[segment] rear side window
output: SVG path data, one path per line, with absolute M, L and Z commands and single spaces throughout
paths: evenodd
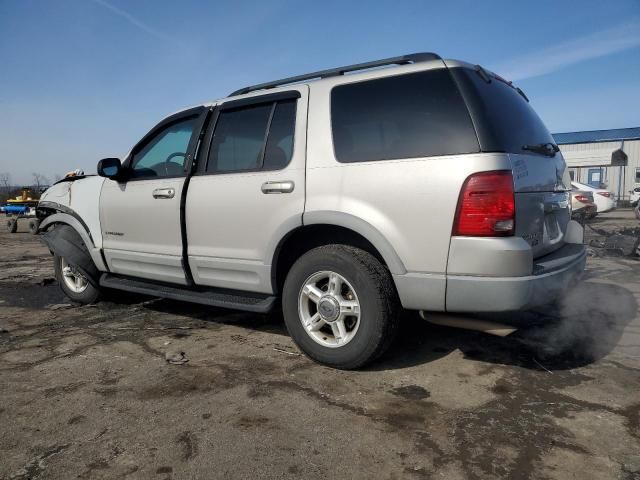
M 450 71 L 461 89 L 473 118 L 481 145 L 483 151 L 493 151 L 513 153 L 531 153 L 521 149 L 525 145 L 555 144 L 555 141 L 540 118 L 528 102 L 515 88 L 504 81 L 493 76 L 488 77 L 490 82 L 485 81 L 477 71 L 469 68 L 454 68 Z
M 423 72 L 384 78 L 339 86 L 332 89 L 331 100 L 332 132 L 336 158 L 341 162 L 358 162 L 479 152 L 479 146 L 473 126 L 464 102 L 453 80 L 445 68 Z
M 275 110 L 270 124 L 264 159 L 264 170 L 275 170 L 283 168 L 288 164 L 292 156 L 296 108 L 296 100 L 291 100 L 281 101 L 276 104 Z
M 265 104 L 236 110 L 224 111 L 220 113 L 212 142 L 212 155 L 209 161 L 208 170 L 212 169 L 221 172 L 244 170 L 254 170 L 260 167 L 262 159 L 262 151 L 267 123 L 271 112 L 272 104 Z
M 275 170 L 284 168 L 292 158 L 296 100 L 285 100 L 229 110 L 223 110 L 219 115 L 214 132 L 206 172 L 213 173 L 265 170 Z

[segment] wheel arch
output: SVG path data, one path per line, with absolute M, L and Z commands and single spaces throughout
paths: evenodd
M 96 268 L 100 271 L 107 271 L 100 249 L 96 247 L 90 232 L 84 223 L 73 215 L 66 213 L 59 212 L 48 216 L 40 223 L 39 232 L 47 232 L 56 225 L 66 225 L 72 228 L 77 234 L 85 245 L 88 252 Z M 59 253 L 60 249 L 60 242 L 58 238 L 54 236 L 49 236 L 45 234 L 42 239 L 52 252 Z
M 392 274 L 406 274 L 405 266 L 393 248 L 383 235 L 370 224 L 354 216 L 340 212 L 312 212 L 304 214 L 303 224 L 289 231 L 280 241 L 275 248 L 272 258 L 271 280 L 274 292 L 279 293 L 289 270 L 297 258 L 308 251 L 316 247 L 329 244 L 344 244 L 354 246 L 369 252 L 381 261 Z

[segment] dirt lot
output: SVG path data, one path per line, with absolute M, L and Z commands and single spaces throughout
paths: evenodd
M 640 479 L 640 261 L 628 258 L 590 257 L 586 278 L 555 307 L 510 317 L 510 321 L 529 326 L 504 339 L 476 332 L 434 326 L 408 314 L 398 341 L 386 358 L 365 371 L 343 372 L 319 366 L 299 355 L 279 319 L 125 295 L 87 307 L 69 306 L 53 281 L 52 263 L 46 249 L 28 233 L 1 234 L 0 243 L 0 477 L 16 479 L 127 478 L 382 478 L 386 479 L 465 478 Z M 596 220 L 599 230 L 634 224 L 629 212 L 617 212 Z M 185 352 L 189 362 L 177 366 L 166 362 L 165 355 Z

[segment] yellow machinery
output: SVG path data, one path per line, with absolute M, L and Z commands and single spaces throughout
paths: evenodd
M 2 209 L 7 216 L 7 229 L 11 234 L 17 231 L 18 219 L 23 218 L 31 218 L 29 225 L 29 229 L 34 235 L 38 230 L 39 223 L 36 217 L 36 209 L 39 199 L 39 194 L 35 194 L 28 186 L 21 189 L 21 194 L 14 198 L 8 199 Z

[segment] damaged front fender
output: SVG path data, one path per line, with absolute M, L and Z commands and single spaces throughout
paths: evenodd
M 55 213 L 44 218 L 39 227 L 40 233 L 57 228 L 57 226 L 69 226 L 79 236 L 95 266 L 101 271 L 107 271 L 99 248 L 96 248 L 92 237 L 85 224 L 69 213 Z M 43 241 L 46 234 L 43 234 Z
M 69 225 L 63 224 L 59 224 L 45 233 L 41 237 L 42 241 L 47 245 L 51 252 L 66 259 L 68 263 L 77 268 L 80 273 L 82 273 L 93 286 L 97 287 L 100 273 L 93 260 L 89 251 L 89 248 L 75 229 Z

